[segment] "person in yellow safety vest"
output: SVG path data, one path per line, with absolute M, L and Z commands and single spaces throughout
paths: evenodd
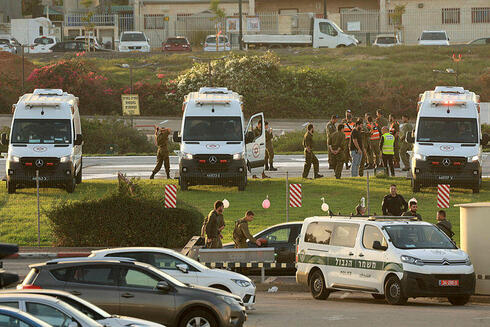
M 389 176 L 388 166 L 392 175 L 390 176 L 395 176 L 393 158 L 394 154 L 395 138 L 391 133 L 389 133 L 388 127 L 384 126 L 382 129 L 382 135 L 380 140 L 379 147 L 382 153 L 382 158 L 386 173 L 387 176 Z
M 346 139 L 346 144 L 350 143 L 351 134 L 353 130 L 355 127 L 355 122 L 352 121 L 352 117 L 351 110 L 347 110 L 346 113 L 345 117 L 346 117 L 343 122 L 344 126 L 344 132 Z M 351 161 L 351 158 L 349 150 L 349 146 L 346 146 L 344 150 L 344 155 L 345 165 L 346 169 L 349 169 L 349 161 Z
M 380 137 L 380 128 L 376 122 L 375 122 L 371 116 L 368 116 L 367 121 L 368 121 L 367 126 L 371 133 L 370 138 L 370 146 L 372 151 L 371 156 L 373 157 L 371 160 L 370 165 L 373 164 L 373 168 L 378 168 L 381 164 L 381 152 L 379 147 Z
M 396 168 L 400 168 L 399 142 L 400 126 L 399 122 L 396 119 L 394 114 L 390 114 L 389 116 L 390 126 L 390 133 L 395 136 L 394 155 L 394 167 Z

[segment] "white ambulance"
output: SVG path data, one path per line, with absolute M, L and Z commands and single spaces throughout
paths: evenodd
M 8 145 L 8 157 L 6 163 L 7 188 L 9 194 L 14 193 L 18 187 L 34 187 L 36 183 L 36 171 L 39 171 L 40 187 L 63 187 L 71 194 L 74 190 L 76 184 L 81 183 L 82 177 L 82 136 L 80 119 L 78 107 L 78 98 L 59 89 L 37 89 L 32 93 L 26 94 L 20 97 L 18 103 L 12 106 L 13 116 L 9 138 L 6 133 L 1 135 L 2 144 Z
M 182 190 L 186 190 L 191 185 L 236 185 L 241 192 L 245 189 L 247 182 L 247 170 L 256 176 L 263 171 L 265 160 L 265 140 L 264 117 L 263 113 L 254 114 L 245 126 L 242 97 L 237 93 L 222 87 L 203 87 L 197 92 L 192 92 L 187 95 L 183 103 L 183 115 L 181 132 L 174 132 L 173 138 L 174 142 L 180 142 L 179 183 Z M 262 128 L 258 129 L 259 124 Z
M 481 132 L 480 119 L 480 100 L 478 95 L 461 87 L 447 86 L 437 86 L 435 90 L 427 91 L 420 95 L 417 107 L 418 113 L 414 135 L 407 137 L 407 141 L 414 143 L 413 153 L 411 159 L 411 165 L 412 187 L 414 192 L 419 192 L 421 187 L 442 184 L 472 189 L 474 193 L 478 193 L 481 187 L 482 179 L 482 147 L 488 143 L 488 135 Z
M 464 251 L 460 250 L 446 234 L 430 223 L 418 221 L 413 217 L 313 217 L 305 219 L 297 243 L 297 267 L 296 282 L 309 286 L 312 296 L 316 299 L 326 299 L 330 293 L 339 290 L 371 293 L 375 299 L 384 299 L 391 304 L 405 304 L 408 298 L 425 297 L 446 297 L 454 305 L 465 305 L 475 290 L 475 272 L 469 257 Z

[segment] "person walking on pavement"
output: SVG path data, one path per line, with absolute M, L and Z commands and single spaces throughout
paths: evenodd
M 233 233 L 233 240 L 235 244 L 235 248 L 248 248 L 247 239 L 251 242 L 255 243 L 257 246 L 261 246 L 261 242 L 253 237 L 249 230 L 248 223 L 253 221 L 254 217 L 254 213 L 251 211 L 247 211 L 244 217 L 240 219 L 235 222 L 235 227 Z
M 154 134 L 155 142 L 158 148 L 157 153 L 157 163 L 155 167 L 150 176 L 150 179 L 154 179 L 155 175 L 159 172 L 163 163 L 164 165 L 167 179 L 170 179 L 170 167 L 168 145 L 168 138 L 171 132 L 171 128 L 161 128 L 157 127 Z
M 379 127 L 370 115 L 367 119 L 368 123 L 367 126 L 370 131 L 370 141 L 369 139 L 370 146 L 372 153 L 372 167 L 370 168 L 376 168 L 380 167 L 382 161 L 381 156 L 381 151 L 379 145 L 381 132 Z
M 394 167 L 396 168 L 400 168 L 400 156 L 399 154 L 400 150 L 399 144 L 400 126 L 399 122 L 396 119 L 394 114 L 390 114 L 389 116 L 390 126 L 390 133 L 395 137 L 394 150 Z
M 413 198 L 408 201 L 409 210 L 403 213 L 402 216 L 409 216 L 416 217 L 418 221 L 422 221 L 422 218 L 420 214 L 418 213 L 417 212 L 417 200 L 414 198 Z
M 344 149 L 346 146 L 346 141 L 344 131 L 343 133 L 344 125 L 340 123 L 337 127 L 337 131 L 330 136 L 328 143 L 328 147 L 331 158 L 331 166 L 334 170 L 336 179 L 340 179 L 344 162 Z
M 327 123 L 326 128 L 326 137 L 327 145 L 328 157 L 329 169 L 334 169 L 335 167 L 334 166 L 331 158 L 332 156 L 331 152 L 329 148 L 329 142 L 330 138 L 337 130 L 336 125 L 338 117 L 337 115 L 331 115 L 331 120 Z
M 390 176 L 391 171 L 391 176 L 395 176 L 394 166 L 393 162 L 394 150 L 394 136 L 390 133 L 388 133 L 388 127 L 384 126 L 382 129 L 382 135 L 380 139 L 379 148 L 382 154 L 382 159 L 385 170 L 387 176 Z
M 201 231 L 201 236 L 206 235 L 206 248 L 222 248 L 222 236 L 221 234 L 225 226 L 223 214 L 224 210 L 224 206 L 223 202 L 218 200 L 214 204 L 214 210 L 211 211 L 206 218 Z
M 358 119 L 355 124 L 355 127 L 352 132 L 350 140 L 350 150 L 352 159 L 351 174 L 352 177 L 356 177 L 359 176 L 360 170 L 360 165 L 362 160 L 362 156 L 365 155 L 365 151 L 363 147 L 361 131 L 362 125 L 362 120 Z
M 255 129 L 253 129 L 254 134 L 254 138 L 256 139 L 262 135 L 262 120 L 263 119 L 259 120 Z M 270 178 L 270 177 L 266 175 L 264 169 L 262 172 L 262 179 Z M 251 177 L 255 179 L 258 177 L 255 175 L 254 175 Z M 267 148 L 266 150 L 266 158 L 267 156 Z M 267 133 L 266 135 L 266 140 L 267 138 Z
M 304 136 L 303 143 L 305 159 L 305 162 L 302 177 L 306 179 L 308 176 L 312 164 L 314 168 L 314 178 L 320 178 L 324 176 L 319 174 L 319 162 L 317 158 L 313 152 L 313 140 L 314 126 L 310 122 L 307 126 L 307 130 Z
M 383 116 L 383 113 L 381 109 L 378 109 L 376 112 L 376 122 L 378 125 L 380 129 L 385 126 L 388 127 L 389 123 L 387 119 Z
M 272 142 L 273 136 L 272 130 L 269 126 L 269 124 L 267 120 L 265 123 L 265 133 L 266 143 L 265 164 L 265 170 L 276 171 L 278 170 L 273 166 L 274 151 Z
M 437 212 L 437 216 L 436 218 L 437 222 L 436 226 L 439 228 L 452 240 L 452 238 L 455 234 L 452 230 L 452 226 L 450 222 L 446 219 L 446 213 L 444 210 L 440 210 Z
M 344 126 L 344 132 L 347 144 L 348 145 L 349 145 L 351 136 L 351 134 L 355 126 L 355 124 L 352 120 L 352 115 L 351 110 L 347 110 L 345 116 L 345 118 L 343 122 Z M 345 165 L 346 169 L 349 169 L 349 161 L 351 161 L 350 153 L 349 150 L 349 146 L 347 146 L 344 150 L 344 157 Z
M 402 170 L 407 172 L 410 168 L 410 157 L 408 151 L 412 151 L 412 144 L 407 142 L 407 136 L 411 135 L 413 130 L 412 126 L 408 120 L 408 115 L 404 114 L 402 116 L 402 122 L 403 124 L 400 131 L 399 143 L 400 145 L 400 156 L 404 166 Z
M 404 200 L 403 196 L 397 193 L 397 188 L 395 184 L 390 185 L 390 193 L 383 198 L 382 205 L 382 209 L 383 215 L 388 216 L 399 216 L 407 210 L 408 206 L 407 202 Z

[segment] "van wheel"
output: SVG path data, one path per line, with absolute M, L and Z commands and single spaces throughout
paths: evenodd
M 7 188 L 8 194 L 14 194 L 16 191 L 16 187 L 15 183 L 11 182 L 10 183 L 7 179 Z
M 196 309 L 191 311 L 184 315 L 180 322 L 179 327 L 218 327 L 216 320 L 208 311 Z
M 390 304 L 395 305 L 402 305 L 406 303 L 407 302 L 407 298 L 404 294 L 400 280 L 395 276 L 390 276 L 387 280 L 385 284 L 385 290 L 384 288 L 385 297 L 386 301 Z
M 461 295 L 459 296 L 450 296 L 448 297 L 448 301 L 453 305 L 457 306 L 461 306 L 466 304 L 469 302 L 470 296 L 471 295 Z
M 181 177 L 180 178 L 180 185 L 181 191 L 187 191 L 188 189 L 188 184 L 187 180 Z
M 413 193 L 416 193 L 420 192 L 420 187 L 421 189 L 420 183 L 417 182 L 413 179 L 411 180 L 412 188 Z
M 76 184 L 80 184 L 82 181 L 82 163 L 80 163 L 80 169 L 77 175 L 76 176 Z
M 330 293 L 330 292 L 326 287 L 325 281 L 322 273 L 318 270 L 317 270 L 313 272 L 313 273 L 310 280 L 310 290 L 313 297 L 314 298 L 318 300 L 323 300 L 327 299 Z
M 66 184 L 65 188 L 68 194 L 69 193 L 73 193 L 75 189 L 76 183 L 76 178 L 74 177 Z
M 383 300 L 385 299 L 385 295 L 383 294 L 379 294 L 373 293 L 371 294 L 374 299 L 379 300 Z

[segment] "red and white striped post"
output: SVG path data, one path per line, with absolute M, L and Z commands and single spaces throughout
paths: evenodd
M 450 185 L 448 184 L 438 184 L 438 188 L 437 203 L 438 208 L 449 208 L 450 192 Z
M 292 207 L 302 207 L 302 185 L 300 184 L 290 184 L 289 187 L 289 206 Z
M 165 201 L 164 199 L 165 208 L 176 208 L 177 192 L 177 185 L 165 185 L 164 197 Z

